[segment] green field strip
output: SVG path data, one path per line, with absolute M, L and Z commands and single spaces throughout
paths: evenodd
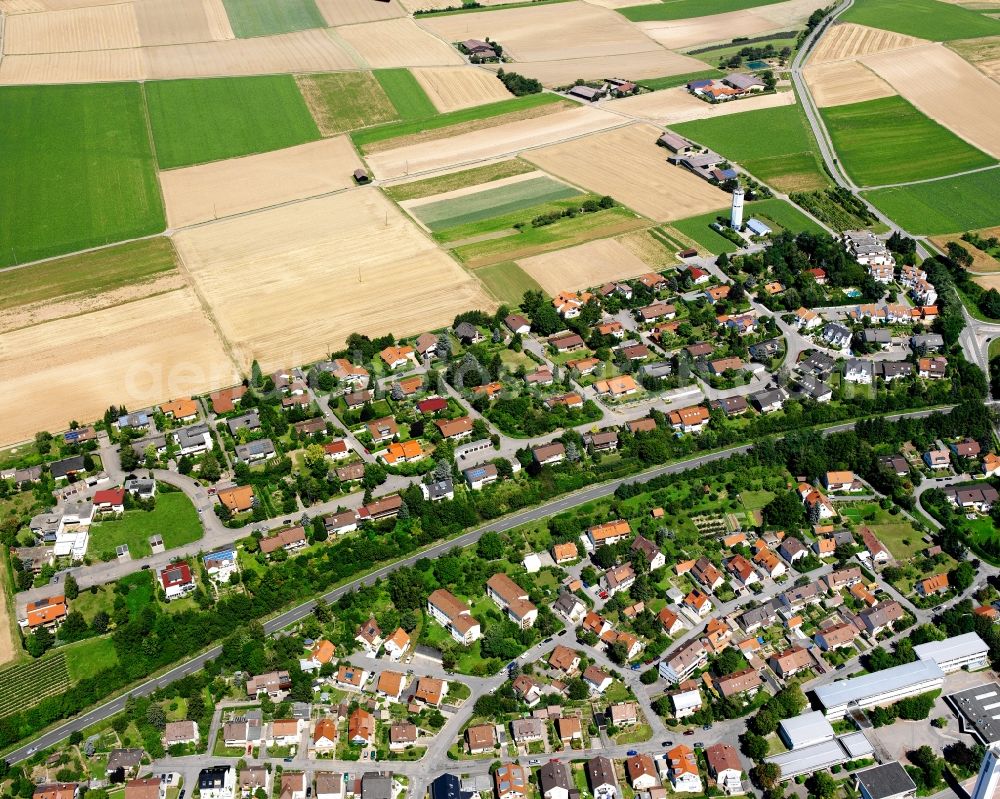
M 352 138 L 356 146 L 363 150 L 366 146 L 382 141 L 462 124 L 477 120 L 488 119 L 556 103 L 566 103 L 566 99 L 554 94 L 539 93 L 437 115 L 430 118 L 377 126 L 353 133 Z
M 314 0 L 223 0 L 227 15 L 236 38 L 249 38 L 281 34 L 310 29 L 328 27 Z
M 322 136 L 292 75 L 269 76 L 160 81 L 146 82 L 145 87 L 159 164 L 162 170 L 276 150 L 318 140 Z
M 967 175 L 911 185 L 864 192 L 864 196 L 885 214 L 909 232 L 924 235 L 935 235 L 961 232 L 1000 225 L 1000 205 L 996 202 L 1000 194 L 1000 168 Z
M 838 20 L 878 28 L 933 41 L 948 41 L 1000 35 L 1000 20 L 989 17 L 983 13 L 936 0 L 854 0 L 853 4 L 840 16 Z
M 682 74 L 649 79 L 645 79 L 637 81 L 638 85 L 655 91 L 683 86 L 692 81 L 709 78 L 716 78 L 722 76 L 722 71 L 715 69 L 706 69 L 700 71 Z
M 539 284 L 513 261 L 507 261 L 472 270 L 472 274 L 479 278 L 489 291 L 502 302 L 512 306 L 520 303 L 526 291 L 543 291 Z
M 428 118 L 437 115 L 437 110 L 419 83 L 410 71 L 404 68 L 374 70 L 373 74 L 395 108 L 401 121 L 406 122 Z
M 503 215 L 540 204 L 580 196 L 579 190 L 546 176 L 540 176 L 450 199 L 427 203 L 411 210 L 410 212 L 434 232 Z
M 135 83 L 0 87 L 0 104 L 5 118 L 0 133 L 0 266 L 23 263 L 158 233 L 165 228 L 164 210 L 147 128 L 140 86 Z
M 822 116 L 841 164 L 856 183 L 862 186 L 876 186 L 941 177 L 994 164 L 997 160 L 977 149 L 922 113 L 902 97 L 895 96 L 821 109 Z
M 781 0 L 666 0 L 662 2 L 617 9 L 623 16 L 634 22 L 651 21 L 664 21 L 706 16 L 774 4 Z

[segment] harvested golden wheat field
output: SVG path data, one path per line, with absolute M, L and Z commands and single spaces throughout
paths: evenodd
M 134 48 L 140 45 L 139 30 L 134 9 L 130 2 L 117 5 L 13 15 L 7 19 L 3 41 L 5 54 L 16 55 Z
M 222 0 L 203 0 L 204 8 L 209 27 L 213 40 L 225 40 L 235 38 L 225 7 Z
M 162 171 L 160 175 L 169 226 L 175 228 L 264 208 L 283 203 L 317 196 L 354 186 L 353 171 L 362 165 L 346 135 L 332 138 L 271 152 L 179 169 Z
M 99 418 L 110 404 L 124 404 L 130 408 L 140 408 L 175 397 L 189 395 L 232 384 L 239 377 L 214 329 L 190 287 L 103 309 L 0 334 L 0 418 L 4 419 L 3 439 L 8 442 L 28 439 L 38 430 L 65 429 L 70 416 L 83 420 Z M 72 398 L 71 411 L 67 405 L 67 396 Z M 81 375 L 91 375 L 95 379 L 81 379 Z
M 975 146 L 995 157 L 1000 157 L 1000 115 L 996 111 L 1000 106 L 1000 85 L 986 76 L 950 49 L 935 43 L 903 50 L 862 57 L 861 61 L 894 87 L 898 93 L 924 113 Z
M 618 55 L 598 56 L 540 61 L 518 62 L 515 66 L 507 65 L 508 70 L 512 69 L 523 75 L 537 79 L 549 88 L 568 85 L 580 77 L 586 80 L 600 79 L 608 75 L 627 75 L 636 80 L 705 70 L 706 64 L 688 56 L 658 48 L 654 50 Z
M 406 16 L 406 10 L 395 0 L 316 0 L 316 4 L 327 23 L 331 27 L 376 21 Z
M 636 119 L 650 121 L 663 125 L 669 125 L 699 119 L 703 119 L 795 104 L 794 92 L 782 92 L 752 96 L 745 99 L 715 104 L 705 102 L 693 96 L 683 86 L 620 99 L 607 104 L 607 108 Z
M 896 91 L 870 69 L 858 61 L 846 60 L 829 62 L 807 66 L 803 74 L 818 107 L 836 106 L 887 97 L 895 95 Z
M 371 68 L 460 65 L 466 62 L 455 48 L 431 35 L 421 28 L 410 18 L 399 18 L 337 28 L 337 34 L 347 42 Z
M 517 265 L 538 283 L 551 296 L 563 291 L 574 291 L 616 280 L 628 278 L 650 271 L 648 265 L 615 239 L 601 239 L 575 246 L 518 260 Z
M 458 312 L 474 308 L 493 309 L 496 305 L 481 289 L 478 282 L 446 255 L 375 188 L 362 188 L 324 198 L 320 198 L 181 231 L 175 238 L 176 246 L 196 285 L 209 303 L 223 333 L 246 365 L 256 357 L 266 370 L 283 364 L 308 362 L 342 346 L 350 332 L 404 335 L 435 328 L 450 322 Z
M 448 112 L 511 98 L 512 96 L 501 81 L 493 73 L 473 67 L 414 68 L 412 72 L 437 110 L 441 112 Z
M 593 108 L 581 107 L 524 120 L 502 124 L 450 137 L 445 145 L 437 139 L 380 151 L 365 157 L 376 177 L 383 179 L 394 178 L 484 161 L 516 153 L 529 148 L 543 146 L 554 142 L 623 124 L 621 117 Z
M 595 192 L 609 195 L 637 212 L 657 221 L 681 219 L 720 208 L 728 204 L 727 195 L 684 169 L 667 163 L 664 149 L 655 144 L 661 130 L 648 124 L 638 123 L 524 153 L 522 157 L 549 173 Z
M 231 31 L 229 37 L 217 36 L 217 29 L 210 22 L 203 0 L 137 0 L 134 4 L 140 39 L 143 46 L 168 45 L 212 41 L 218 38 L 232 38 Z
M 19 84 L 49 84 L 140 80 L 148 77 L 148 69 L 141 48 L 133 49 L 6 56 L 0 60 L 0 84 L 10 85 Z
M 451 15 L 421 20 L 419 25 L 447 42 L 488 36 L 503 45 L 505 53 L 518 62 L 550 61 L 589 57 L 631 54 L 660 49 L 658 45 L 614 11 L 575 0 L 565 3 Z
M 926 44 L 925 40 L 906 35 L 852 23 L 838 23 L 833 26 L 823 35 L 810 56 L 809 63 L 813 65 L 906 48 Z
M 675 49 L 693 47 L 698 45 L 731 40 L 736 37 L 749 37 L 769 32 L 793 29 L 806 20 L 813 11 L 824 6 L 826 0 L 790 0 L 741 10 L 693 18 L 636 23 L 638 27 L 653 39 L 667 48 Z

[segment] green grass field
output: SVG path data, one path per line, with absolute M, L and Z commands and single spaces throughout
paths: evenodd
M 431 117 L 437 115 L 437 110 L 419 83 L 409 70 L 404 68 L 375 70 L 373 74 L 397 112 L 399 119 L 405 122 Z
M 308 29 L 326 27 L 326 22 L 313 0 L 223 0 L 233 31 L 238 38 L 246 38 L 279 34 Z
M 854 181 L 860 185 L 874 186 L 939 177 L 995 163 L 995 159 L 975 148 L 923 114 L 901 97 L 894 96 L 820 110 L 840 161 Z
M 658 78 L 646 79 L 638 81 L 639 85 L 654 91 L 682 86 L 692 81 L 701 79 L 721 77 L 723 73 L 716 69 L 708 69 L 700 71 L 679 75 L 667 76 Z
M 738 248 L 736 244 L 730 241 L 709 226 L 721 213 L 717 211 L 707 213 L 670 223 L 670 227 L 672 227 L 712 253 L 716 255 L 736 252 Z
M 21 710 L 32 707 L 45 698 L 65 691 L 70 686 L 70 678 L 65 654 L 61 651 L 57 651 L 43 658 L 19 663 L 0 670 L 0 718 Z
M 606 238 L 640 228 L 648 224 L 629 209 L 620 206 L 593 213 L 581 214 L 571 218 L 564 218 L 553 224 L 536 228 L 528 225 L 520 231 L 503 237 L 466 244 L 454 248 L 452 252 L 462 261 L 473 268 L 519 259 L 601 238 Z M 530 212 L 523 215 L 530 220 L 535 214 Z
M 279 149 L 319 139 L 320 133 L 292 75 L 190 80 L 158 81 L 145 84 L 150 117 L 159 165 L 164 169 L 185 166 Z
M 540 176 L 454 198 L 441 200 L 416 207 L 411 213 L 433 231 L 438 231 L 496 217 L 548 202 L 579 196 L 579 190 L 547 176 Z
M 385 194 L 397 202 L 430 196 L 458 189 L 477 185 L 517 175 L 535 171 L 536 166 L 516 158 L 421 180 L 407 182 L 383 187 Z
M 981 13 L 937 0 L 855 0 L 854 4 L 839 17 L 840 21 L 851 22 L 892 31 L 934 41 L 946 41 L 1000 35 L 1000 20 L 990 18 Z
M 0 137 L 0 266 L 22 263 L 161 232 L 165 227 L 164 212 L 144 112 L 139 84 L 112 84 L 0 87 L 0 108 L 3 114 Z
M 68 256 L 21 269 L 0 272 L 0 311 L 24 305 L 48 301 L 71 296 L 91 296 L 137 283 L 176 269 L 175 253 L 171 241 L 163 236 L 128 243 L 92 252 Z
M 340 72 L 296 76 L 297 84 L 321 132 L 325 136 L 398 120 L 399 116 L 393 104 L 380 83 L 369 72 Z
M 113 640 L 107 637 L 89 639 L 65 646 L 64 650 L 67 660 L 67 666 L 71 680 L 75 682 L 92 677 L 102 671 L 113 667 L 119 663 Z
M 645 21 L 672 20 L 704 16 L 772 4 L 779 0 L 666 0 L 662 2 L 619 9 L 619 13 L 634 22 Z
M 673 130 L 738 162 L 759 179 L 783 191 L 806 191 L 830 185 L 817 154 L 818 149 L 801 111 L 797 105 L 759 110 L 674 125 Z
M 127 512 L 121 519 L 96 523 L 91 527 L 89 551 L 98 555 L 114 551 L 119 544 L 128 544 L 132 558 L 145 556 L 152 553 L 147 539 L 154 534 L 161 534 L 167 550 L 200 539 L 203 532 L 196 510 L 188 498 L 182 493 L 157 494 L 155 510 L 149 512 L 138 510 Z
M 566 100 L 557 95 L 548 93 L 539 93 L 510 99 L 424 118 L 377 126 L 353 133 L 352 138 L 356 146 L 362 149 L 375 143 L 392 139 L 456 125 L 461 125 L 475 120 L 488 119 L 519 112 L 546 105 L 561 103 L 570 107 Z M 498 120 L 496 124 L 502 124 L 502 120 Z
M 1000 225 L 1000 207 L 996 200 L 1000 193 L 1000 168 L 982 172 L 902 187 L 883 189 L 864 193 L 866 197 L 884 213 L 910 232 L 927 235 L 955 233 Z
M 473 274 L 503 303 L 513 306 L 519 304 L 525 292 L 531 290 L 541 290 L 540 285 L 512 261 L 508 261 L 476 269 Z
M 785 200 L 774 198 L 749 203 L 746 207 L 745 218 L 756 217 L 779 228 L 796 234 L 800 232 L 808 232 L 823 235 L 827 232 L 819 225 Z

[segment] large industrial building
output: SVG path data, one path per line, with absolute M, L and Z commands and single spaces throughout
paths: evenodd
M 947 674 L 963 668 L 974 670 L 986 667 L 988 663 L 989 647 L 974 631 L 938 641 L 928 642 L 914 646 L 914 652 L 920 661 L 932 660 Z
M 890 704 L 901 699 L 942 688 L 944 680 L 944 672 L 935 661 L 930 659 L 917 661 L 850 679 L 838 681 L 815 689 L 815 695 L 820 704 L 827 719 L 834 720 L 842 718 L 853 708 L 861 709 Z

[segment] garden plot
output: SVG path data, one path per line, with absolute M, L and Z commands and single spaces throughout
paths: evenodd
M 632 54 L 660 49 L 658 45 L 618 14 L 610 10 L 577 1 L 573 2 L 435 17 L 419 22 L 420 26 L 447 42 L 489 37 L 503 45 L 505 54 L 518 62 L 545 61 Z
M 9 444 L 28 439 L 38 430 L 63 428 L 67 422 L 65 398 L 72 396 L 75 416 L 85 419 L 98 418 L 111 403 L 141 408 L 175 397 L 202 393 L 221 385 L 231 385 L 240 377 L 190 287 L 87 313 L 47 322 L 0 335 L 0 351 L 7 353 L 0 366 L 0 418 L 4 418 L 0 443 Z M 81 374 L 101 375 L 99 380 L 79 380 Z
M 327 23 L 331 27 L 376 21 L 406 16 L 406 10 L 395 0 L 382 1 L 370 0 L 316 0 L 316 4 Z
M 813 65 L 913 47 L 928 43 L 915 37 L 853 23 L 838 23 L 825 33 L 810 55 L 809 63 Z
M 669 49 L 676 49 L 723 41 L 729 41 L 737 37 L 748 37 L 774 31 L 787 30 L 801 25 L 813 11 L 825 5 L 825 0 L 790 0 L 785 2 L 700 17 L 636 23 L 638 27 L 653 39 Z
M 994 111 L 1000 107 L 1000 86 L 951 50 L 939 44 L 928 45 L 863 57 L 861 61 L 889 83 L 905 98 L 925 114 L 973 145 L 995 157 L 1000 157 L 1000 115 Z
M 131 2 L 117 5 L 13 15 L 6 20 L 3 42 L 5 55 L 46 54 L 53 53 L 134 48 L 140 46 L 140 36 L 135 12 Z
M 410 18 L 400 18 L 340 27 L 335 30 L 360 56 L 372 68 L 460 65 L 466 63 L 456 49 L 423 30 Z
M 628 278 L 648 272 L 650 267 L 617 241 L 612 239 L 603 239 L 519 260 L 516 264 L 549 294 L 554 295 L 562 291 L 574 291 L 616 280 Z
M 729 205 L 728 195 L 682 168 L 667 163 L 664 149 L 655 144 L 661 131 L 648 124 L 634 124 L 611 131 L 594 134 L 525 153 L 523 157 L 551 174 L 601 194 L 609 195 L 637 212 L 658 221 L 680 219 Z
M 676 87 L 612 101 L 607 107 L 636 119 L 647 120 L 662 125 L 671 125 L 693 120 L 706 119 L 770 108 L 795 105 L 795 96 L 793 92 L 781 92 L 754 96 L 734 101 L 713 104 L 702 101 L 691 94 L 683 87 Z
M 416 68 L 411 71 L 437 110 L 443 113 L 508 99 L 512 96 L 501 81 L 492 73 L 476 68 L 463 66 L 452 68 Z
M 402 336 L 449 324 L 456 313 L 475 308 L 491 311 L 495 305 L 480 286 L 375 188 L 361 188 L 184 230 L 175 236 L 177 248 L 200 292 L 210 306 L 222 332 L 245 367 L 256 357 L 265 369 L 284 363 L 310 362 L 343 345 L 348 334 L 360 330 L 372 335 L 392 333 Z
M 896 94 L 894 89 L 866 66 L 855 60 L 846 60 L 809 65 L 805 70 L 804 74 L 817 107 L 828 107 L 848 104 L 892 96 Z
M 354 186 L 353 171 L 362 165 L 346 136 L 332 138 L 268 153 L 161 172 L 160 177 L 170 227 L 176 228 L 316 196 Z
M 511 212 L 580 195 L 580 190 L 536 171 L 497 181 L 484 185 L 460 189 L 444 194 L 405 202 L 400 204 L 425 227 L 434 232 L 486 219 L 502 216 Z
M 581 107 L 549 114 L 540 117 L 502 124 L 448 138 L 446 146 L 438 139 L 384 150 L 365 157 L 377 178 L 384 179 L 469 164 L 512 154 L 531 148 L 548 145 L 554 142 L 621 125 L 622 117 L 588 107 Z

